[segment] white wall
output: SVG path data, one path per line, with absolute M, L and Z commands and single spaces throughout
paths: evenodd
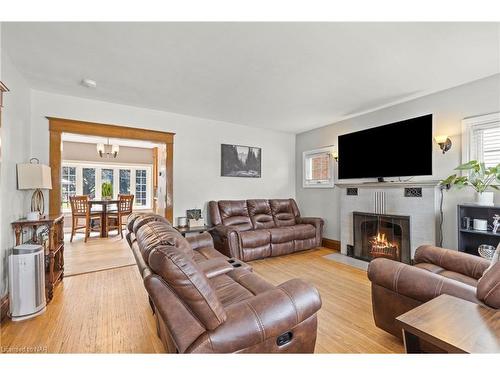
M 205 208 L 208 200 L 257 198 L 295 197 L 295 135 L 286 133 L 255 128 L 142 108 L 55 94 L 33 90 L 31 99 L 32 103 L 31 131 L 32 147 L 32 155 L 47 163 L 49 155 L 49 142 L 48 121 L 44 116 L 49 116 L 151 129 L 176 133 L 174 147 L 174 217 L 185 216 L 186 208 Z M 262 147 L 262 178 L 240 178 L 220 177 L 220 143 L 237 144 Z
M 444 156 L 436 143 L 434 150 L 434 175 L 424 178 L 416 178 L 412 181 L 435 179 L 441 179 L 451 174 L 453 170 L 461 161 L 461 119 L 468 117 L 500 111 L 500 74 L 490 77 L 447 90 L 360 116 L 297 135 L 296 142 L 296 191 L 298 203 L 301 208 L 303 214 L 310 216 L 319 216 L 325 218 L 326 222 L 325 237 L 340 240 L 340 228 L 338 218 L 340 214 L 340 194 L 342 190 L 338 188 L 330 189 L 303 189 L 302 184 L 302 152 L 333 144 L 337 145 L 337 139 L 338 135 L 385 124 L 429 113 L 434 114 L 434 134 L 448 134 L 453 142 L 453 148 Z M 473 194 L 469 191 L 458 191 L 454 190 L 445 193 L 444 207 L 444 246 L 455 248 L 457 244 L 456 221 L 456 205 L 462 202 L 473 201 Z M 500 195 L 496 195 L 496 203 L 500 205 Z M 394 141 L 412 141 L 408 139 Z M 366 155 L 368 163 L 370 155 Z
M 96 150 L 96 144 L 64 141 L 63 146 L 62 159 L 72 161 L 80 161 L 99 162 L 109 164 L 125 164 L 129 163 L 133 164 L 137 163 L 142 164 L 153 164 L 153 149 L 149 148 L 145 148 L 120 146 L 119 152 L 116 158 L 101 158 Z
M 29 132 L 30 114 L 30 90 L 26 82 L 16 69 L 3 50 L 1 58 L 2 62 L 1 69 L 2 82 L 11 90 L 4 95 L 4 107 L 2 113 L 2 125 L 1 129 L 2 153 L 0 185 L 1 216 L 0 227 L 1 234 L 0 241 L 0 253 L 2 277 L 0 279 L 0 295 L 4 296 L 7 292 L 6 272 L 7 266 L 7 255 L 9 250 L 14 244 L 14 236 L 10 223 L 24 216 L 28 210 L 29 194 L 23 191 L 17 191 L 16 163 L 28 162 L 30 142 Z

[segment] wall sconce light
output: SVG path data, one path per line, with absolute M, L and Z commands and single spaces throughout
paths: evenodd
M 332 158 L 337 162 L 338 162 L 338 152 L 336 151 L 332 151 L 331 154 Z
M 434 138 L 435 140 L 439 145 L 441 149 L 443 154 L 444 154 L 451 149 L 452 143 L 450 139 L 447 135 L 439 135 Z

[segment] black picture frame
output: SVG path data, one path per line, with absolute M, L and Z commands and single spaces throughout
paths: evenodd
M 234 177 L 257 178 L 261 178 L 262 174 L 262 149 L 258 147 L 239 145 L 225 144 L 221 144 L 221 177 Z

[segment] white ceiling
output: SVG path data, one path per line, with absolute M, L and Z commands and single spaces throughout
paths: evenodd
M 328 124 L 347 117 L 495 74 L 500 72 L 500 23 L 3 23 L 4 48 L 33 87 L 37 89 L 156 109 L 229 122 L 292 132 L 298 132 Z M 98 81 L 97 89 L 84 88 L 78 83 L 85 77 Z

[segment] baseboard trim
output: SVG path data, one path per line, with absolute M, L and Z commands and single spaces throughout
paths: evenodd
M 322 246 L 333 250 L 336 251 L 340 251 L 341 247 L 341 245 L 340 241 L 326 238 L 323 238 L 322 241 Z
M 0 321 L 3 321 L 7 318 L 9 309 L 9 296 L 7 293 L 5 296 L 1 298 L 0 303 Z

